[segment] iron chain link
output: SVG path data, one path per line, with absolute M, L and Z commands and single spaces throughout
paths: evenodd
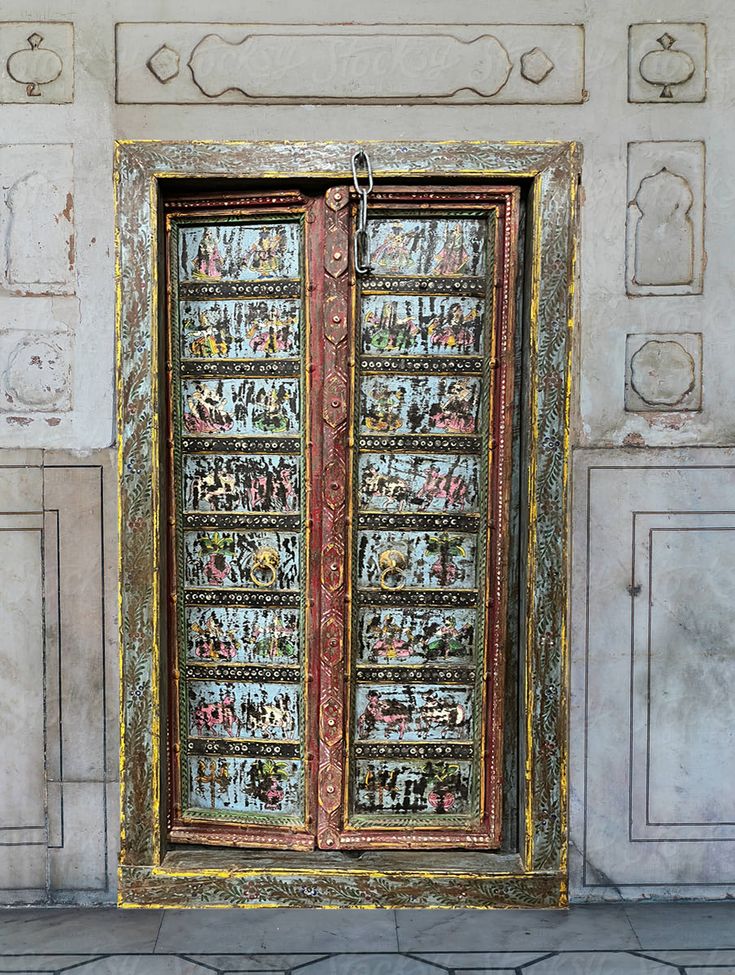
M 352 156 L 352 169 L 353 183 L 359 199 L 357 226 L 353 242 L 354 254 L 354 268 L 357 275 L 366 275 L 373 269 L 369 263 L 369 242 L 367 228 L 368 195 L 373 190 L 373 179 L 371 163 L 368 155 L 363 149 L 359 149 Z M 358 174 L 358 166 L 365 169 L 367 174 L 367 184 L 361 185 Z

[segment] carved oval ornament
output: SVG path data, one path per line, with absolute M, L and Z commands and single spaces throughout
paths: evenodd
M 63 69 L 63 61 L 56 52 L 41 48 L 44 37 L 37 33 L 33 33 L 28 38 L 29 49 L 17 51 L 11 54 L 7 62 L 7 71 L 11 78 L 20 84 L 26 85 L 27 95 L 32 96 L 38 96 L 42 94 L 40 86 L 44 85 L 56 80 L 60 76 Z

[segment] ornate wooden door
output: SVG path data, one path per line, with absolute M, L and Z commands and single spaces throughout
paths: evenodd
M 322 191 L 291 190 L 168 201 L 167 336 L 168 577 L 170 594 L 169 835 L 176 842 L 319 849 L 495 847 L 500 843 L 503 662 L 514 361 L 512 328 L 517 254 L 518 189 L 492 186 L 376 187 L 369 201 L 370 274 L 357 277 L 350 263 L 355 194 L 346 185 Z

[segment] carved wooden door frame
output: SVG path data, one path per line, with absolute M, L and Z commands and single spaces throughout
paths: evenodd
M 262 851 L 166 849 L 162 837 L 162 717 L 161 650 L 164 640 L 162 576 L 160 395 L 163 363 L 159 348 L 160 205 L 165 184 L 174 179 L 326 179 L 345 182 L 354 146 L 345 144 L 120 142 L 116 147 L 117 231 L 117 315 L 121 653 L 121 770 L 122 810 L 119 900 L 122 906 L 399 906 L 553 906 L 566 902 L 567 647 L 566 628 L 568 420 L 575 293 L 576 195 L 580 162 L 574 143 L 366 143 L 378 178 L 397 182 L 425 178 L 523 181 L 528 189 L 525 331 L 527 338 L 527 406 L 524 423 L 527 535 L 524 632 L 520 689 L 524 717 L 517 844 L 496 853 L 432 854 L 428 871 L 419 854 L 372 850 L 355 861 L 342 855 Z

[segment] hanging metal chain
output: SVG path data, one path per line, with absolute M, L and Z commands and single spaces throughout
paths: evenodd
M 367 229 L 367 217 L 368 195 L 373 190 L 373 179 L 371 163 L 368 155 L 363 149 L 359 149 L 352 155 L 352 169 L 353 183 L 359 198 L 359 204 L 357 226 L 354 238 L 354 268 L 357 275 L 369 274 L 372 269 L 369 263 L 369 243 Z M 360 185 L 357 169 L 358 165 L 366 170 L 367 176 L 367 185 Z

